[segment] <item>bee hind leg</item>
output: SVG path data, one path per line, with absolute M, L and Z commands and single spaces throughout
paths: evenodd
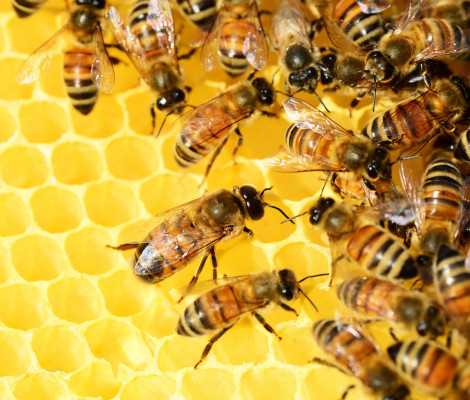
M 201 187 L 204 183 L 205 182 L 215 160 L 220 153 L 223 148 L 227 142 L 228 138 L 228 135 L 224 140 L 214 152 L 206 168 L 206 170 L 203 179 L 200 184 L 199 187 Z
M 238 126 L 237 126 L 234 131 L 238 137 L 238 140 L 236 145 L 233 151 L 232 156 L 234 164 L 236 164 L 236 158 L 235 160 L 236 152 L 237 154 L 239 148 L 243 143 L 244 141 L 243 136 Z
M 204 349 L 200 359 L 199 360 L 194 366 L 195 370 L 207 356 L 209 353 L 214 343 L 226 332 L 234 325 L 232 325 L 224 329 L 211 338 L 210 340 Z
M 206 251 L 196 271 L 189 284 L 186 288 L 183 294 L 177 302 L 178 304 L 189 294 L 196 283 L 201 272 L 209 255 L 213 252 L 213 247 L 212 247 Z
M 263 326 L 267 331 L 273 334 L 280 340 L 282 340 L 282 336 L 281 338 L 275 331 L 266 321 L 261 315 L 254 311 L 252 313 L 255 317 Z
M 110 248 L 116 250 L 123 251 L 131 249 L 134 249 L 138 247 L 140 243 L 138 242 L 128 242 L 130 243 L 126 243 L 116 246 L 106 245 L 107 248 Z

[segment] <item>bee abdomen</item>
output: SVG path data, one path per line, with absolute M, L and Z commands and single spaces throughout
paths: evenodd
M 203 0 L 193 1 L 192 0 L 190 4 L 187 0 L 177 0 L 177 2 L 180 6 L 184 12 L 192 22 L 196 24 L 202 31 L 208 32 L 213 24 L 217 15 L 217 8 L 215 0 Z
M 16 13 L 19 18 L 25 18 L 30 16 L 38 11 L 46 0 L 12 0 L 12 5 Z
M 454 152 L 454 156 L 459 160 L 463 161 L 470 162 L 470 129 L 466 130 L 467 131 L 462 132 L 456 145 L 455 151 Z
M 82 114 L 86 115 L 93 109 L 98 97 L 98 89 L 92 80 L 91 73 L 91 67 L 93 60 L 92 50 L 88 49 L 72 49 L 65 52 L 64 57 L 64 79 L 67 93 L 73 106 Z
M 348 242 L 347 247 L 348 254 L 360 265 L 368 270 L 374 271 L 377 275 L 386 277 L 393 280 L 400 279 L 408 279 L 417 276 L 418 272 L 413 257 L 403 244 L 393 238 L 393 237 L 374 225 L 367 225 L 358 229 L 351 237 Z
M 231 76 L 235 77 L 244 73 L 249 66 L 249 64 L 244 52 L 244 47 L 245 41 L 250 30 L 256 29 L 252 22 L 245 20 L 233 20 L 224 24 L 220 31 L 219 48 L 220 61 L 225 71 Z

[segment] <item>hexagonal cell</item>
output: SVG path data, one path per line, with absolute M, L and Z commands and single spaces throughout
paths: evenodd
M 200 400 L 209 400 L 228 399 L 232 397 L 236 389 L 234 378 L 231 373 L 226 371 L 207 368 L 209 369 L 193 370 L 189 370 L 184 374 L 182 382 L 183 384 L 182 393 L 185 399 Z
M 238 161 L 235 163 L 232 161 L 228 161 L 228 163 L 212 170 L 211 171 L 207 179 L 207 189 L 209 192 L 214 191 L 222 187 L 230 189 L 234 186 L 241 186 L 245 184 L 252 184 L 259 190 L 261 190 L 267 186 L 263 173 L 259 167 L 253 163 L 249 162 Z
M 0 288 L 0 320 L 6 325 L 12 328 L 26 330 L 41 327 L 47 320 L 49 315 L 48 304 L 41 290 L 33 284 L 14 284 Z
M 68 116 L 63 108 L 54 103 L 42 101 L 40 102 L 33 102 L 25 104 L 20 108 L 19 117 L 22 135 L 29 141 L 33 143 L 50 143 L 58 140 L 68 129 Z
M 87 341 L 92 352 L 96 357 L 106 359 L 111 365 L 114 371 L 116 370 L 120 363 L 121 363 L 134 370 L 144 370 L 152 360 L 152 353 L 142 338 L 139 332 L 132 326 L 122 321 L 107 318 L 91 324 L 86 330 L 85 335 Z
M 71 398 L 71 394 L 68 390 L 67 387 L 61 378 L 55 375 L 48 373 L 41 372 L 26 375 L 20 380 L 16 384 L 13 392 L 17 400 L 62 400 Z
M 13 269 L 10 259 L 10 253 L 9 248 L 5 247 L 4 245 L 0 244 L 0 283 L 2 283 L 6 281 L 9 277 L 10 276 Z
M 1 106 L 0 109 L 0 121 L 2 121 L 2 128 L 0 131 L 0 142 L 5 142 L 12 137 L 16 130 L 18 126 L 15 118 L 10 112 L 7 107 Z
M 175 394 L 177 387 L 177 382 L 171 377 L 161 375 L 163 376 L 138 376 L 133 378 L 130 382 L 123 386 L 120 395 L 120 400 L 146 400 L 150 399 L 155 400 L 168 400 Z
M 143 183 L 140 190 L 140 198 L 149 212 L 153 214 L 159 213 L 187 202 L 193 199 L 200 197 L 200 191 L 198 187 L 198 182 L 193 178 L 189 176 L 182 177 L 178 175 L 172 174 L 159 173 L 158 176 L 152 178 Z M 169 193 L 169 188 L 171 188 L 171 195 L 164 195 Z
M 65 101 L 61 101 L 62 106 L 65 107 L 70 103 L 66 93 L 66 89 L 63 76 L 64 65 L 63 62 L 63 53 L 59 52 L 51 57 L 50 63 L 49 67 L 41 72 L 40 78 L 38 81 L 40 89 L 46 94 L 50 96 L 58 98 Z M 48 0 L 48 3 L 52 0 Z
M 86 343 L 77 329 L 67 326 L 47 326 L 34 332 L 32 340 L 32 348 L 35 354 L 39 364 L 44 369 L 53 372 L 57 371 L 72 372 L 82 367 L 86 363 L 89 356 Z
M 74 184 L 82 184 L 100 179 L 104 171 L 104 167 L 101 155 L 96 147 L 90 144 L 81 142 L 69 142 L 62 143 L 54 147 L 51 157 L 51 161 L 54 174 L 60 182 L 71 185 Z
M 144 91 L 146 92 L 129 95 L 125 101 L 125 108 L 128 114 L 129 124 L 130 128 L 136 133 L 145 135 L 149 135 L 151 132 L 152 121 L 149 109 L 151 103 L 155 100 L 155 96 L 149 91 Z M 160 117 L 156 122 L 157 127 L 159 123 Z
M 100 94 L 99 98 L 92 112 L 86 116 L 81 114 L 74 109 L 71 114 L 72 124 L 76 133 L 87 137 L 96 139 L 108 137 L 118 132 L 122 127 L 124 122 L 122 109 L 119 103 L 113 97 Z
M 12 84 L 8 85 L 0 85 L 0 98 L 4 100 L 10 101 L 17 100 L 23 100 L 30 99 L 32 96 L 34 85 L 25 85 Z M 2 76 L 2 82 L 15 82 L 16 78 L 17 71 L 19 67 L 24 61 L 24 59 L 22 59 L 5 57 L 0 59 L 0 76 Z
M 282 173 L 270 170 L 266 172 L 270 183 L 273 187 L 273 191 L 282 199 L 294 201 L 300 201 L 313 196 L 320 192 L 325 182 L 326 175 L 320 172 L 302 173 Z
M 228 276 L 249 274 L 255 271 L 264 270 L 269 270 L 273 268 L 264 251 L 260 248 L 253 245 L 252 242 L 247 234 L 243 233 L 239 239 L 234 239 L 233 241 L 216 246 L 215 250 L 219 267 L 218 266 L 219 275 L 228 275 Z M 211 271 L 204 271 L 207 277 L 212 273 Z M 209 266 L 204 267 L 210 270 L 210 263 Z
M 23 334 L 17 332 L 2 330 L 0 333 L 0 376 L 19 376 L 25 374 L 31 366 L 32 362 L 31 349 Z
M 159 370 L 163 372 L 176 372 L 184 368 L 192 368 L 200 358 L 203 350 L 207 343 L 208 339 L 207 337 L 194 338 L 181 336 L 176 334 L 166 339 L 159 351 L 157 357 L 157 362 Z M 209 354 L 209 358 L 214 355 Z M 176 323 L 174 328 L 176 332 Z M 180 356 L 184 354 L 184 357 Z
M 23 236 L 14 242 L 11 248 L 12 263 L 19 274 L 27 281 L 52 280 L 58 277 L 64 270 L 64 266 L 67 262 L 60 245 L 56 240 L 48 236 L 36 234 Z
M 48 177 L 49 173 L 44 155 L 40 150 L 27 146 L 11 146 L 4 151 L 0 156 L 0 172 L 4 181 L 10 185 L 19 188 L 27 188 L 40 185 L 44 183 Z
M 86 192 L 84 200 L 88 215 L 95 223 L 108 227 L 116 226 L 132 219 L 139 213 L 139 204 L 132 188 L 125 184 L 113 181 L 105 181 L 90 186 Z
M 109 232 L 100 228 L 88 227 L 72 233 L 65 238 L 65 249 L 73 268 L 79 272 L 94 275 L 102 274 L 113 268 L 118 261 L 119 252 L 106 247 L 107 244 L 113 244 L 113 237 Z
M 69 321 L 79 323 L 97 318 L 103 311 L 103 302 L 100 293 L 92 283 L 87 278 L 64 278 L 52 284 L 48 290 L 48 297 L 55 315 Z
M 107 400 L 115 397 L 119 390 L 121 385 L 120 381 L 116 379 L 110 365 L 104 361 L 98 361 L 86 366 L 86 367 L 81 370 L 73 374 L 70 378 L 68 384 L 71 390 L 78 395 L 88 398 L 99 398 Z
M 262 400 L 270 398 L 289 399 L 295 399 L 298 385 L 295 374 L 285 368 L 271 367 L 266 368 L 258 367 L 260 368 L 254 367 L 241 376 L 240 386 L 241 396 L 243 398 L 250 398 L 254 400 Z
M 146 307 L 153 299 L 153 287 L 135 276 L 130 269 L 126 271 L 117 271 L 112 275 L 104 277 L 99 280 L 99 286 L 102 294 L 105 300 L 107 310 L 111 313 L 117 316 L 128 316 L 136 314 Z M 115 289 L 120 287 L 120 291 Z
M 154 290 L 154 296 L 147 309 L 132 318 L 133 324 L 144 332 L 157 338 L 160 338 L 174 334 L 177 324 L 179 316 L 179 312 L 175 310 L 175 303 L 170 301 L 162 294 L 160 290 Z
M 82 221 L 83 217 L 83 209 L 81 204 L 81 200 L 73 191 L 59 187 L 49 186 L 38 190 L 31 196 L 30 203 L 34 216 L 36 222 L 40 228 L 51 233 L 61 233 L 78 227 Z
M 284 339 L 281 341 L 274 341 L 273 344 L 274 353 L 277 360 L 281 362 L 293 365 L 304 366 L 311 360 L 312 356 L 305 351 L 304 349 L 313 348 L 314 344 L 312 336 L 312 331 L 311 326 L 305 327 L 291 326 L 287 326 L 278 330 L 278 334 Z
M 367 398 L 367 396 L 361 388 L 361 384 L 355 379 L 339 371 L 335 368 L 327 367 L 319 367 L 313 369 L 303 380 L 303 386 L 306 398 L 319 399 L 340 399 L 343 395 L 349 386 L 355 386 L 354 390 L 349 390 L 347 397 L 348 400 L 358 400 Z
M 7 236 L 18 235 L 24 233 L 31 223 L 31 216 L 27 206 L 24 202 L 22 197 L 15 193 L 4 193 L 0 195 L 0 210 L 2 210 L 2 218 L 0 218 L 0 236 Z

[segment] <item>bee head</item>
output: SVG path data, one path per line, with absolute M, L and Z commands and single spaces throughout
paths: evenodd
M 104 9 L 106 5 L 106 0 L 76 0 L 76 4 L 81 6 L 82 5 L 88 5 L 93 7 L 96 9 Z
M 320 75 L 317 69 L 313 67 L 309 67 L 304 70 L 290 73 L 288 80 L 290 86 L 297 88 L 301 88 L 305 91 L 312 94 L 315 90 L 318 82 L 320 78 Z
M 281 297 L 288 301 L 295 299 L 298 295 L 299 291 L 298 290 L 298 282 L 296 278 L 295 274 L 292 270 L 288 269 L 284 269 L 279 271 L 279 277 L 281 289 Z
M 250 185 L 244 185 L 240 187 L 239 192 L 243 200 L 250 219 L 257 220 L 261 219 L 264 215 L 264 203 L 259 192 L 258 192 L 254 186 Z
M 81 7 L 73 11 L 71 15 L 70 22 L 74 30 L 87 32 L 88 33 L 92 32 L 98 22 L 99 17 L 94 8 L 90 7 Z M 81 34 L 76 34 L 79 36 Z
M 174 108 L 181 103 L 184 103 L 186 99 L 185 92 L 180 89 L 174 89 L 167 93 L 163 96 L 159 97 L 156 102 L 157 108 L 161 111 Z
M 366 78 L 371 82 L 382 81 L 386 81 L 392 78 L 395 70 L 393 66 L 380 51 L 373 51 L 367 56 L 366 61 L 365 70 L 366 68 Z
M 313 62 L 313 59 L 310 50 L 304 45 L 300 43 L 294 43 L 287 48 L 285 53 L 284 62 L 289 71 L 299 71 L 305 68 Z
M 309 212 L 310 216 L 309 220 L 312 225 L 317 225 L 322 219 L 326 211 L 333 207 L 335 203 L 334 199 L 330 198 L 323 198 L 323 197 L 318 200 L 316 204 L 310 208 Z
M 258 92 L 259 101 L 264 105 L 271 105 L 274 101 L 274 92 L 272 87 L 265 78 L 255 78 L 251 83 L 252 85 Z
M 390 175 L 390 158 L 389 154 L 387 150 L 381 147 L 377 147 L 374 152 L 373 158 L 367 166 L 366 168 L 366 172 L 368 179 L 372 181 L 376 180 L 381 177 L 386 177 L 387 179 Z
M 444 334 L 445 326 L 445 317 L 439 305 L 433 302 L 431 303 L 433 304 L 426 309 L 422 319 L 420 321 L 417 326 L 417 333 L 422 336 L 428 336 L 434 338 L 440 336 Z

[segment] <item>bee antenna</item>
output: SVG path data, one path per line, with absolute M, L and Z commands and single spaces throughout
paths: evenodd
M 297 218 L 304 215 L 308 213 L 308 211 L 305 212 L 300 214 L 289 218 L 281 222 L 281 224 L 282 224 L 286 222 L 293 222 L 293 219 Z
M 359 70 L 345 78 L 345 79 L 338 81 L 341 83 L 345 83 L 349 80 L 356 76 L 357 75 L 361 73 L 366 73 L 370 71 L 368 70 Z
M 279 207 L 273 206 L 265 202 L 264 201 L 264 206 L 265 206 L 278 210 L 283 216 L 287 218 L 284 222 L 288 220 L 293 224 L 295 224 L 295 222 L 281 209 Z
M 419 155 L 415 155 L 403 157 L 404 158 L 399 158 L 389 164 L 391 166 L 398 162 L 406 160 L 418 158 L 422 157 L 422 156 L 420 153 Z
M 317 98 L 323 106 L 327 112 L 331 112 L 329 110 L 323 102 L 319 96 L 316 92 L 316 91 L 313 92 Z M 295 91 L 294 95 L 296 93 Z
M 294 94 L 290 94 L 277 90 L 274 91 L 277 93 L 279 93 L 286 96 L 287 97 L 293 97 L 293 95 L 298 92 L 295 92 Z
M 278 68 L 274 73 L 272 77 L 271 84 L 272 87 L 274 83 L 274 79 L 277 74 L 280 70 L 280 68 Z
M 309 302 L 314 308 L 317 312 L 319 311 L 315 304 L 313 302 L 301 288 L 299 287 L 298 289 L 300 293 L 304 294 L 303 295 Z
M 163 118 L 162 124 L 161 124 L 156 136 L 156 138 L 158 138 L 166 121 L 168 116 L 174 113 L 174 110 L 171 111 L 165 115 L 164 120 Z
M 320 193 L 320 198 L 322 197 L 323 193 L 324 190 L 329 179 L 332 172 L 333 171 L 329 171 L 325 180 L 325 182 Z
M 254 71 L 249 74 L 246 81 L 249 82 L 252 80 L 255 75 L 257 71 L 255 68 Z
M 299 284 L 308 279 L 309 279 L 322 276 L 327 276 L 330 274 L 328 273 L 320 273 L 322 274 L 310 275 L 305 277 L 298 281 Z
M 260 196 L 262 198 L 265 192 L 270 190 L 274 187 L 272 186 L 265 188 L 261 191 Z

